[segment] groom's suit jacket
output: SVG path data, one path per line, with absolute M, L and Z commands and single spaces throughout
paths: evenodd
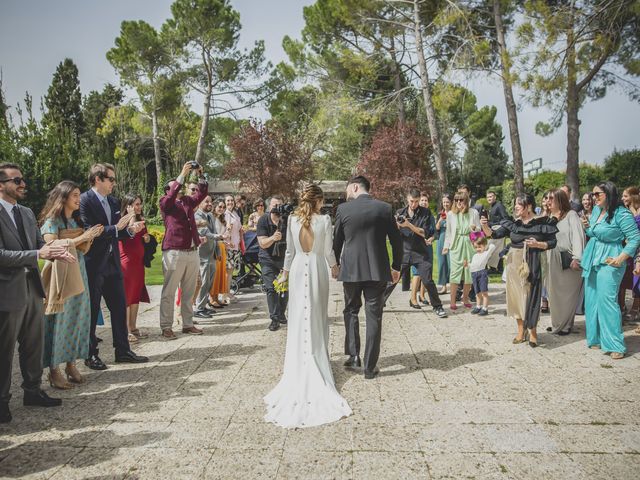
M 357 198 L 342 204 L 338 207 L 336 216 L 333 247 L 336 258 L 341 267 L 338 280 L 344 282 L 364 282 L 368 281 L 391 282 L 390 267 L 386 240 L 388 236 L 391 245 L 393 261 L 391 267 L 399 272 L 401 266 L 403 251 L 401 236 L 396 223 L 391 205 L 373 198 L 367 194 L 362 194 Z

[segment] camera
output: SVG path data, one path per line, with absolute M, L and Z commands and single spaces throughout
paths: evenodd
M 396 219 L 398 223 L 402 223 L 406 220 L 406 216 L 404 215 L 398 215 L 397 214 Z
M 200 168 L 200 164 L 196 161 L 191 161 L 190 164 L 191 168 L 194 170 L 198 169 Z
M 279 204 L 281 205 L 277 205 L 272 208 L 271 213 L 283 217 L 288 217 L 294 210 L 294 209 L 293 205 L 289 204 Z

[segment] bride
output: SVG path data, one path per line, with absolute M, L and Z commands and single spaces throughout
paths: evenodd
M 337 264 L 332 248 L 332 230 L 330 216 L 319 214 L 323 201 L 323 192 L 317 185 L 311 184 L 305 187 L 301 195 L 298 208 L 289 219 L 287 234 L 287 248 L 282 276 L 289 279 L 289 319 L 283 376 L 276 387 L 263 398 L 268 407 L 265 420 L 286 428 L 312 427 L 336 421 L 353 413 L 348 404 L 336 389 L 330 363 L 328 347 L 329 333 L 328 312 L 329 276 L 328 264 L 337 275 Z

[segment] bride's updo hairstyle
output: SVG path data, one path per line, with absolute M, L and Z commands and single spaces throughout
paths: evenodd
M 324 199 L 324 194 L 322 190 L 317 184 L 310 183 L 305 185 L 300 195 L 299 204 L 294 213 L 299 219 L 301 224 L 304 228 L 309 228 L 310 226 L 312 216 L 315 212 L 315 208 L 319 201 Z

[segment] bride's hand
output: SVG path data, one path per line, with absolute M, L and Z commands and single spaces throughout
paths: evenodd
M 288 271 L 284 270 L 282 270 L 279 276 L 280 278 L 283 282 L 287 280 L 288 278 Z
M 340 269 L 339 265 L 335 264 L 337 265 L 332 266 L 331 269 L 332 278 L 335 279 L 337 279 L 339 275 L 340 271 Z

